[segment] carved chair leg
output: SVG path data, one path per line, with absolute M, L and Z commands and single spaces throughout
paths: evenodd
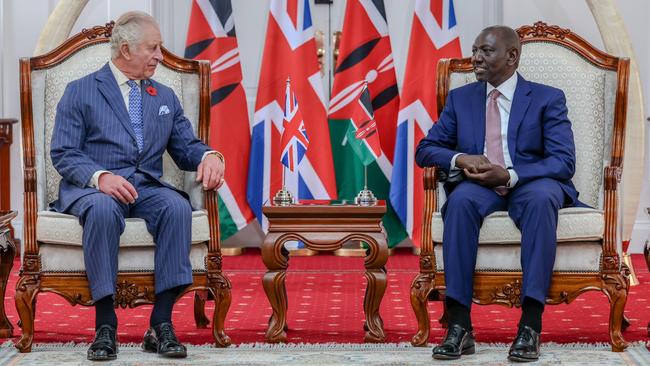
M 196 291 L 194 299 L 194 317 L 197 328 L 204 329 L 209 325 L 209 320 L 205 314 L 205 303 L 208 296 L 206 291 Z
M 610 302 L 610 313 L 609 322 L 610 342 L 612 346 L 612 351 L 617 352 L 622 352 L 629 346 L 622 336 L 621 331 L 624 315 L 624 310 L 627 298 L 628 291 L 627 282 L 623 275 L 603 275 L 603 290 L 608 297 Z
M 418 332 L 412 337 L 411 344 L 414 346 L 426 346 L 428 340 L 430 329 L 430 320 L 427 305 L 428 298 L 433 288 L 434 279 L 433 274 L 421 274 L 416 277 L 412 283 L 410 297 L 412 307 L 418 322 Z
M 40 287 L 40 282 L 37 276 L 26 275 L 21 277 L 16 286 L 15 304 L 20 320 L 19 324 L 22 329 L 22 334 L 20 339 L 15 343 L 15 347 L 22 353 L 31 352 L 34 330 L 34 323 L 36 300 L 36 295 L 38 294 Z
M 621 328 L 622 331 L 624 332 L 628 329 L 631 324 L 631 323 L 627 316 L 624 315 L 623 318 Z
M 231 303 L 231 285 L 227 278 L 220 273 L 211 281 L 211 286 L 210 290 L 215 300 L 215 307 L 213 316 L 212 327 L 213 335 L 215 339 L 215 345 L 218 347 L 228 347 L 231 343 L 231 338 L 225 334 L 225 319 Z

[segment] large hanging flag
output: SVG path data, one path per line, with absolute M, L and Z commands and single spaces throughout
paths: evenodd
M 247 176 L 250 145 L 249 121 L 245 94 L 242 84 L 242 74 L 232 9 L 231 0 L 194 0 L 192 4 L 185 54 L 186 58 L 209 60 L 211 64 L 211 97 L 209 145 L 220 151 L 231 165 L 225 172 L 225 182 L 218 192 L 221 240 L 225 240 L 247 225 L 254 217 L 246 199 Z
M 284 166 L 288 168 L 291 172 L 295 171 L 305 155 L 309 145 L 309 141 L 302 116 L 299 109 L 297 99 L 291 88 L 289 78 L 286 85 L 284 116 L 281 144 L 281 161 Z
M 395 150 L 394 168 L 392 174 L 392 183 L 390 191 L 390 201 L 416 246 L 420 248 L 423 207 L 422 169 L 414 163 L 415 146 L 426 134 L 437 118 L 436 89 L 437 84 L 436 71 L 438 60 L 442 58 L 461 57 L 461 51 L 454 9 L 453 0 L 416 0 L 407 61 L 400 105 Z
M 378 198 L 388 200 L 399 99 L 394 66 L 383 0 L 347 0 L 343 28 L 329 109 L 329 122 L 339 199 L 353 200 L 364 184 L 364 171 L 362 162 L 357 157 L 347 137 L 347 132 L 358 104 L 357 101 L 366 81 L 372 100 L 372 105 L 379 135 L 381 152 L 376 161 L 368 165 L 368 186 Z M 388 236 L 389 245 L 394 246 L 406 237 L 406 231 L 388 202 L 388 211 L 383 220 Z
M 262 226 L 267 227 L 261 211 L 262 205 L 270 200 L 276 192 L 282 188 L 281 137 L 283 129 L 285 92 L 285 80 L 291 78 L 291 85 L 300 103 L 301 110 L 309 112 L 303 115 L 304 127 L 309 133 L 309 148 L 295 172 L 285 171 L 285 186 L 292 194 L 300 199 L 336 199 L 336 189 L 321 74 L 318 66 L 313 24 L 311 18 L 309 0 L 271 0 L 266 36 L 254 116 L 252 123 L 252 144 L 249 169 L 247 198 L 250 205 Z
M 355 103 L 353 114 L 346 134 L 346 138 L 353 150 L 359 158 L 365 167 L 378 159 L 382 155 L 377 124 L 374 118 L 374 113 L 368 88 L 365 86 L 359 96 L 357 103 Z

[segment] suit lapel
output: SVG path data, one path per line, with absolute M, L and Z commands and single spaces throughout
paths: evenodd
M 134 140 L 135 142 L 136 138 L 124 100 L 110 67 L 108 63 L 98 71 L 96 78 L 98 82 L 98 88 L 124 127 Z
M 144 141 L 143 152 L 149 147 L 152 142 L 151 138 L 152 139 L 154 135 L 153 126 L 154 128 L 157 118 L 157 112 L 156 108 L 158 103 L 156 99 L 159 96 L 154 96 L 150 95 L 147 91 L 147 87 L 151 86 L 155 87 L 150 80 L 143 80 L 142 83 L 143 92 L 142 90 L 143 114 L 143 122 L 144 126 L 143 130 L 144 136 L 143 135 Z
M 518 74 L 517 86 L 513 98 L 508 125 L 508 130 L 507 134 L 508 138 L 508 149 L 511 160 L 514 165 L 515 159 L 514 159 L 516 152 L 516 144 L 518 129 L 524 117 L 530 103 L 531 99 L 529 96 L 531 89 L 528 81 L 527 81 Z
M 481 82 L 476 84 L 475 90 L 473 92 L 472 101 L 472 105 L 474 129 L 474 135 L 476 154 L 483 154 L 484 150 L 485 136 L 486 100 L 486 82 Z

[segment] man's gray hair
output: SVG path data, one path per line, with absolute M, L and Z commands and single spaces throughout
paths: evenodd
M 131 11 L 121 15 L 115 22 L 110 40 L 111 54 L 111 58 L 117 58 L 120 53 L 120 46 L 125 43 L 129 45 L 129 49 L 139 44 L 142 38 L 142 27 L 146 24 L 153 24 L 158 27 L 157 21 L 150 15 L 141 11 Z

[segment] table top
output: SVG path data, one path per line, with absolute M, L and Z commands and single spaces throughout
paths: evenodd
M 375 206 L 359 206 L 350 201 L 326 200 L 300 200 L 298 203 L 287 206 L 280 206 L 267 202 L 263 207 L 263 213 L 268 216 L 283 216 L 287 215 L 295 217 L 299 216 L 303 217 L 310 216 L 333 215 L 337 216 L 353 215 L 359 215 L 382 216 L 386 211 L 386 204 L 384 200 L 379 200 Z

